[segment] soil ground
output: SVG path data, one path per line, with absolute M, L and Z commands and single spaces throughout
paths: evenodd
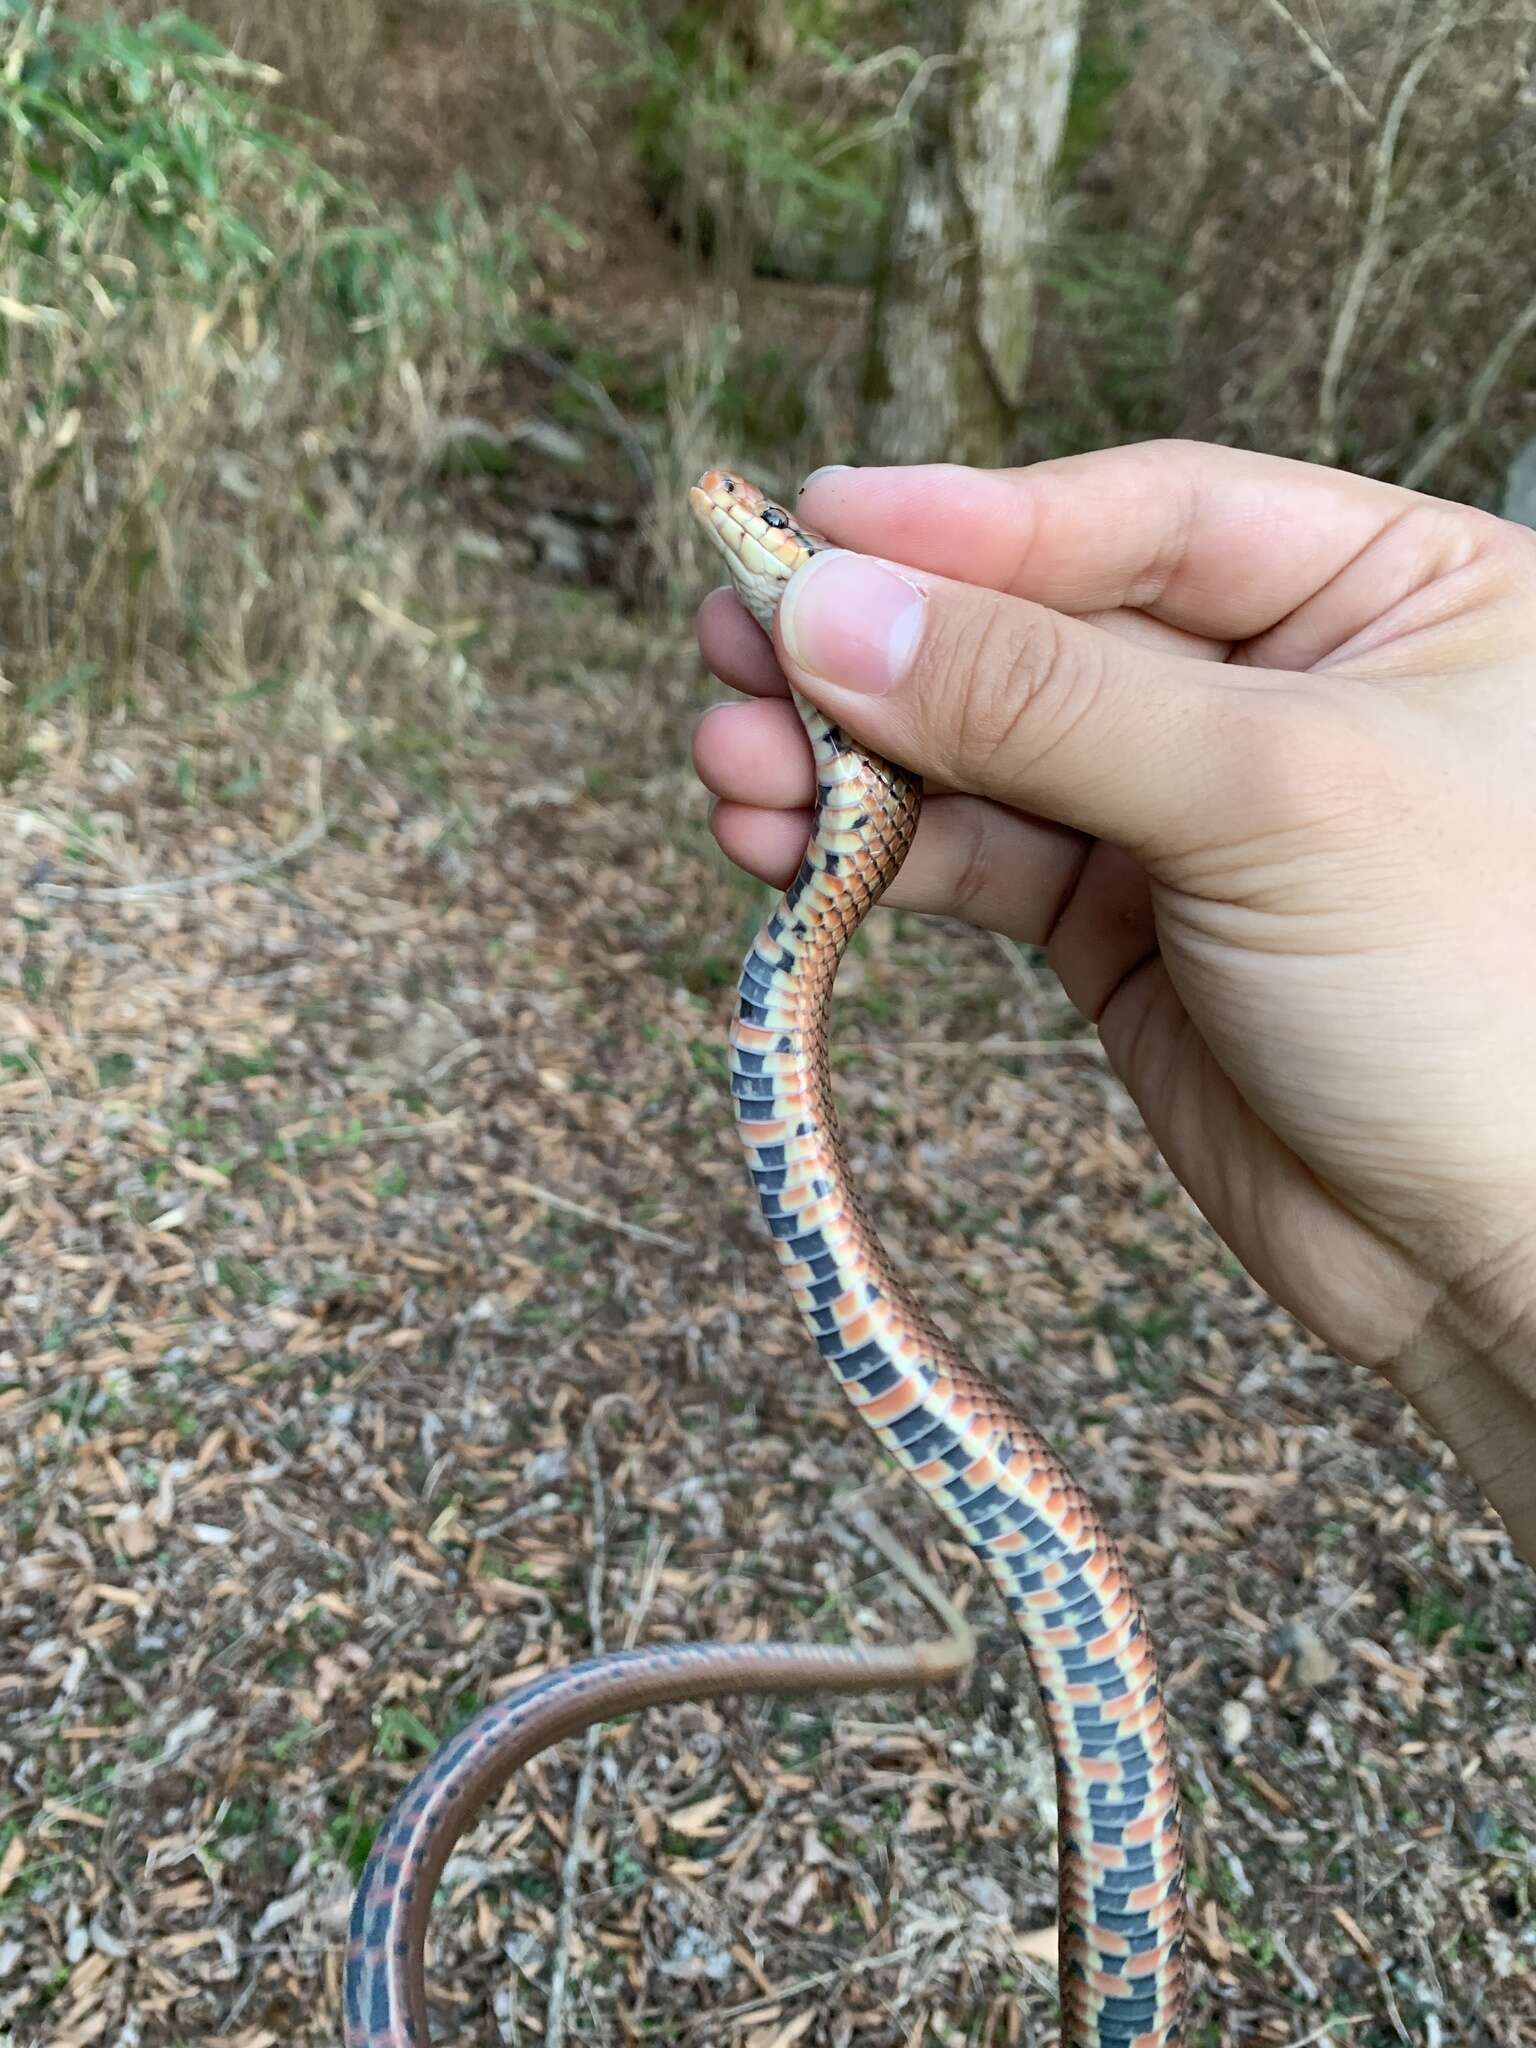
M 686 1706 L 616 1726 L 531 1768 L 468 1836 L 445 1879 L 430 1984 L 439 2039 L 541 2041 L 557 1949 L 566 1955 L 565 2040 L 1049 2048 L 1053 2027 L 1053 1788 L 1021 1653 L 964 1552 L 911 1511 L 794 1324 L 730 1133 L 722 1051 L 731 980 L 764 898 L 716 855 L 686 759 L 690 721 L 710 695 L 686 630 L 528 571 L 504 579 L 514 647 L 471 745 L 347 773 L 259 811 L 209 807 L 160 773 L 167 735 L 114 733 L 59 756 L 5 807 L 8 951 L 0 1032 L 0 1225 L 11 1283 L 1 1354 L 1 2025 L 19 2045 L 333 2042 L 345 1921 L 370 1834 L 429 1749 L 487 1699 L 594 1646 L 724 1637 L 894 1638 L 922 1622 L 846 1518 L 870 1502 L 965 1596 L 984 1642 L 973 1680 L 921 1699 Z M 1161 1646 L 1191 1824 L 1196 2043 L 1507 2048 L 1536 2040 L 1536 1587 L 1474 1493 L 1386 1390 L 1331 1358 L 1246 1281 L 1170 1177 L 1092 1039 L 1036 964 L 975 932 L 882 914 L 840 976 L 835 1071 L 856 1165 L 898 1254 L 951 1334 L 1043 1423 L 1120 1534 Z M 547 287 L 565 310 L 678 305 L 677 253 L 610 193 L 611 232 Z M 586 1853 L 567 1865 L 569 1816 L 583 1772 L 591 1793 Z M 574 215 L 580 178 L 550 172 L 550 192 Z

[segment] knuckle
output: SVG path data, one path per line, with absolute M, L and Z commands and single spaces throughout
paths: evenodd
M 978 921 L 973 914 L 986 896 L 994 880 L 994 851 L 986 814 L 981 804 L 971 798 L 952 799 L 949 808 L 953 836 L 946 893 L 950 913 L 969 922 Z
M 936 737 L 957 778 L 993 789 L 1008 781 L 1011 766 L 1037 762 L 1057 744 L 1086 709 L 1093 682 L 1080 657 L 1068 660 L 1059 621 L 1046 609 L 1017 600 L 997 599 L 968 620 L 942 653 L 948 687 L 938 693 L 947 729 Z
M 1528 577 L 1536 554 L 1536 531 L 1483 509 L 1432 498 L 1415 498 L 1388 531 L 1395 544 L 1403 547 L 1426 580 L 1469 569 L 1480 570 L 1502 582 L 1511 572 Z
M 1481 613 L 1490 625 L 1500 617 L 1513 647 L 1527 648 L 1536 622 L 1536 529 L 1475 507 L 1440 507 L 1440 573 L 1458 572 L 1456 584 L 1462 615 Z
M 1171 468 L 1191 463 L 1208 465 L 1212 452 L 1211 444 L 1190 436 L 1164 435 L 1129 444 L 1128 453 L 1160 477 L 1166 476 Z
M 1482 554 L 1497 546 L 1501 528 L 1507 523 L 1478 508 L 1427 498 L 1415 502 L 1405 519 L 1429 563 L 1444 568 L 1457 566 L 1472 556 Z

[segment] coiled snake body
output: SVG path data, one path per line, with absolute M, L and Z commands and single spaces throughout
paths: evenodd
M 922 797 L 918 779 L 858 747 L 797 693 L 793 699 L 816 754 L 815 827 L 799 872 L 754 942 L 742 969 L 730 1038 L 733 1100 L 757 1195 L 798 1310 L 844 1393 L 890 1453 L 956 1526 L 996 1583 L 1023 1636 L 1049 1725 L 1058 1785 L 1062 2048 L 1177 2048 L 1184 2031 L 1184 1857 L 1167 1729 L 1146 1622 L 1114 1542 L 1059 1458 L 984 1376 L 964 1365 L 895 1273 L 850 1178 L 830 1096 L 827 1021 L 833 977 L 849 938 L 896 873 L 914 837 Z M 375 1844 L 357 1894 L 346 1964 L 345 2020 L 347 2048 L 427 2048 L 422 1958 L 432 1890 L 455 1840 L 514 1768 L 567 1733 L 646 1705 L 719 1694 L 821 1689 L 848 1692 L 922 1684 L 964 1666 L 971 1648 L 952 1614 L 947 1642 L 881 1650 L 792 1644 L 696 1645 L 633 1651 L 556 1671 L 480 1713 L 412 1781 Z M 766 631 L 791 573 L 825 543 L 740 477 L 711 470 L 690 493 L 692 508 L 720 547 L 742 600 Z

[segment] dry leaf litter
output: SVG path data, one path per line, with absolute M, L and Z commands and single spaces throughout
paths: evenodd
M 969 1687 L 915 1699 L 685 1706 L 615 1726 L 530 1768 L 462 1844 L 443 1882 L 429 1981 L 440 2040 L 536 2042 L 553 2026 L 569 2042 L 727 2042 L 745 2048 L 1048 2048 L 1052 2042 L 1053 1788 L 1021 1653 L 970 1561 L 882 1467 L 793 1322 L 730 1131 L 721 1051 L 731 977 L 765 899 L 716 855 L 685 754 L 703 683 L 683 637 L 532 592 L 515 687 L 435 778 L 365 771 L 258 816 L 181 802 L 127 742 L 60 759 L 6 806 L 8 921 L 0 1039 L 0 1226 L 10 1283 L 0 1353 L 3 1564 L 0 2028 L 14 2044 L 332 2043 L 349 1898 L 372 1831 L 429 1749 L 487 1699 L 592 1647 L 718 1636 L 889 1638 L 927 1625 L 844 1518 L 860 1500 L 914 1537 L 981 1626 L 984 1654 Z M 1239 1273 L 1174 1182 L 1050 977 L 980 934 L 886 913 L 859 943 L 840 981 L 835 1068 L 856 1162 L 897 1253 L 954 1337 L 1030 1405 L 1120 1532 L 1160 1640 L 1192 1823 L 1196 2043 L 1509 2048 L 1535 2040 L 1536 1586 L 1475 1494 L 1391 1395 L 1311 1342 Z M 579 1774 L 589 1793 L 583 1839 L 567 1852 Z

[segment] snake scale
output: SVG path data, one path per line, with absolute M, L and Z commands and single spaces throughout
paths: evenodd
M 813 831 L 798 873 L 756 938 L 741 971 L 729 1043 L 733 1101 L 753 1183 L 795 1304 L 830 1371 L 883 1446 L 957 1528 L 992 1578 L 1020 1629 L 1043 1704 L 1057 1769 L 1062 2048 L 1176 2048 L 1185 2036 L 1184 1853 L 1168 1732 L 1147 1624 L 1115 1543 L 1060 1458 L 984 1376 L 963 1363 L 896 1273 L 851 1178 L 831 1099 L 827 1028 L 834 973 L 851 936 L 891 882 L 912 843 L 922 802 L 919 779 L 855 744 L 803 697 L 791 693 L 815 755 L 817 791 Z M 344 1979 L 346 2048 L 428 2048 L 423 1954 L 433 1890 L 454 1842 L 515 1768 L 562 1737 L 647 1705 L 733 1693 L 867 1690 L 924 1684 L 964 1667 L 971 1652 L 962 1623 L 911 1566 L 908 1571 L 951 1625 L 945 1642 L 895 1648 L 768 1644 L 700 1644 L 635 1650 L 552 1671 L 483 1711 L 437 1752 L 404 1792 L 374 1845 L 355 1899 Z M 713 469 L 689 493 L 692 510 L 720 549 L 742 602 L 767 632 L 789 576 L 825 542 L 740 476 Z

